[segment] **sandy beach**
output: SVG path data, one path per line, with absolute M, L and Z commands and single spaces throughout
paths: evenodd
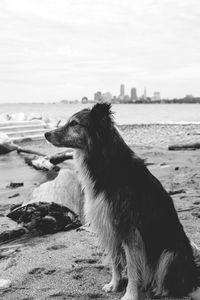
M 107 294 L 102 291 L 102 286 L 110 280 L 110 270 L 103 264 L 102 251 L 98 246 L 95 234 L 90 232 L 74 230 L 69 232 L 60 232 L 50 235 L 28 235 L 14 241 L 0 245 L 0 279 L 7 279 L 11 281 L 11 287 L 0 291 L 1 299 L 17 300 L 67 299 L 79 300 L 96 299 L 120 299 L 124 292 Z M 180 219 L 188 236 L 200 247 L 200 219 L 192 213 L 200 209 L 200 174 L 199 170 L 200 160 L 200 150 L 190 151 L 171 151 L 167 150 L 168 145 L 175 143 L 185 143 L 200 142 L 200 125 L 140 125 L 120 126 L 121 133 L 132 149 L 140 156 L 145 159 L 151 172 L 159 179 L 167 191 L 173 191 L 182 190 L 182 192 L 172 196 Z M 1 232 L 15 225 L 4 216 L 11 205 L 22 202 L 36 186 L 54 177 L 56 175 L 34 170 L 25 164 L 23 156 L 16 153 L 12 153 L 0 157 L 1 172 L 0 177 L 0 218 Z M 32 144 L 27 142 L 23 147 L 33 149 L 49 155 L 63 151 L 43 141 Z M 12 181 L 24 181 L 24 186 L 14 190 L 5 187 Z M 7 198 L 15 193 L 19 193 L 19 197 Z M 62 163 L 61 168 L 68 168 L 68 163 Z

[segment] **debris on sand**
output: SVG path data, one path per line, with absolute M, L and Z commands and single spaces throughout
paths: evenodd
M 9 199 L 14 198 L 20 196 L 20 194 L 18 193 L 14 193 L 16 194 L 11 195 L 8 197 Z
M 73 157 L 72 153 L 67 153 L 63 152 L 65 153 L 59 153 L 53 156 L 49 157 L 45 156 L 41 157 L 36 156 L 30 157 L 31 156 L 27 157 L 24 158 L 26 163 L 29 165 L 34 167 L 35 169 L 40 170 L 48 171 L 51 170 L 58 171 L 61 169 L 56 165 L 70 159 L 73 159 Z
M 26 233 L 27 233 L 27 232 L 26 228 L 18 227 L 19 228 L 4 231 L 1 233 L 0 234 L 0 243 L 1 243 L 17 239 L 18 238 L 19 238 Z
M 196 201 L 192 203 L 195 205 L 199 205 L 200 203 L 200 201 Z
M 8 289 L 11 285 L 11 281 L 6 279 L 0 279 L 0 289 Z
M 69 230 L 77 228 L 84 224 L 83 211 L 83 193 L 79 181 L 78 181 L 76 172 L 69 170 L 61 170 L 58 175 L 54 180 L 42 184 L 38 187 L 35 188 L 29 198 L 20 205 L 11 206 L 10 211 L 6 216 L 19 224 L 21 229 L 22 228 L 29 232 L 37 231 L 43 234 Z M 16 235 L 16 231 L 11 230 L 11 231 L 3 233 L 2 238 L 0 235 L 0 241 L 8 240 Z
M 51 163 L 47 157 L 35 157 L 31 158 L 29 157 L 25 157 L 25 162 L 29 165 L 34 167 L 34 168 L 38 170 L 49 171 L 51 170 L 58 171 L 60 170 L 60 168 Z
M 63 230 L 69 230 L 77 228 L 81 226 L 81 223 L 77 215 L 72 211 L 66 207 L 55 203 L 40 202 L 36 203 L 32 203 L 25 206 L 18 207 L 18 208 L 8 213 L 7 217 L 8 217 L 15 221 L 23 227 L 24 227 L 30 231 L 35 230 L 39 231 L 42 233 L 52 233 L 57 232 Z
M 16 188 L 23 186 L 24 186 L 24 183 L 22 182 L 10 182 L 10 184 L 9 184 L 5 187 L 13 189 Z
M 172 190 L 168 191 L 169 195 L 174 195 L 184 193 L 186 193 L 184 189 L 179 189 L 181 190 L 177 190 L 171 191 Z
M 17 204 L 12 204 L 10 207 L 10 211 L 11 211 L 19 207 L 24 203 L 22 202 Z
M 12 141 L 8 136 L 8 135 L 2 132 L 0 132 L 0 155 L 8 154 L 9 153 L 16 150 L 19 153 L 23 152 L 24 153 L 34 154 L 37 155 L 44 156 L 44 155 L 40 153 L 29 149 L 25 149 L 20 147 L 14 143 Z
M 198 209 L 194 209 L 196 210 L 193 212 L 192 211 L 192 215 L 198 218 L 200 218 L 200 208 L 196 208 Z
M 176 144 L 168 146 L 168 150 L 192 150 L 200 149 L 200 143 L 189 143 L 187 144 Z

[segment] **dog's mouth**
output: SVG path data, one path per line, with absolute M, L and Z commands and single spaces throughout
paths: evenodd
M 58 140 L 52 132 L 47 132 L 43 135 L 45 135 L 46 140 L 52 144 L 57 147 L 64 147 L 60 141 L 58 141 Z
M 69 140 L 71 139 L 67 140 L 66 139 L 64 140 L 60 138 L 60 137 L 56 135 L 52 132 L 46 132 L 45 135 L 46 140 L 52 144 L 57 147 L 63 147 L 76 149 L 80 149 L 83 148 L 79 145 L 78 140 L 74 139 L 75 140 Z

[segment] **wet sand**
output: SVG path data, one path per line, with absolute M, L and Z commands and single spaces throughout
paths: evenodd
M 84 231 L 71 231 L 42 236 L 27 236 L 0 246 L 0 279 L 9 279 L 12 283 L 11 288 L 4 290 L 0 290 L 1 299 L 17 300 L 28 299 L 100 299 L 120 299 L 124 292 L 107 294 L 102 291 L 102 286 L 110 280 L 110 270 L 102 264 L 102 250 L 98 248 L 95 234 Z M 173 196 L 176 209 L 181 210 L 178 214 L 187 234 L 200 247 L 200 219 L 192 215 L 193 210 L 181 211 L 193 207 L 200 208 L 200 174 L 199 170 L 200 160 L 200 150 L 192 151 L 167 151 L 167 144 L 175 142 L 187 142 L 191 141 L 198 142 L 200 137 L 194 133 L 200 132 L 200 126 L 168 126 L 139 126 L 141 127 L 122 126 L 121 130 L 125 139 L 137 154 L 146 159 L 151 171 L 162 183 L 168 191 L 183 190 L 182 193 Z M 8 157 L 0 158 L 0 166 L 2 171 L 2 158 L 7 172 L 0 173 L 0 196 L 1 230 L 11 225 L 3 215 L 10 204 L 22 201 L 34 186 L 47 180 L 46 174 L 40 171 L 36 171 L 24 164 L 23 159 L 12 153 Z M 34 150 L 49 154 L 63 151 L 43 142 L 34 144 Z M 24 187 L 13 190 L 4 187 L 11 181 L 24 181 Z M 9 194 L 20 193 L 19 197 L 8 199 Z M 27 148 L 33 145 L 25 144 Z M 5 178 L 2 174 L 6 174 Z

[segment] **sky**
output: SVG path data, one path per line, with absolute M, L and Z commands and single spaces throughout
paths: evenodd
M 154 91 L 160 91 L 162 98 L 184 97 L 187 93 L 200 97 L 200 0 L 194 0 L 40 0 L 0 0 L 0 103 L 7 102 L 46 102 L 59 101 L 63 99 L 80 100 L 84 95 L 92 100 L 95 91 L 110 92 L 114 95 L 119 95 L 120 84 L 125 83 L 126 94 L 130 94 L 130 87 L 137 87 L 138 96 L 142 94 L 145 86 L 147 91 L 147 96 L 152 96 Z

